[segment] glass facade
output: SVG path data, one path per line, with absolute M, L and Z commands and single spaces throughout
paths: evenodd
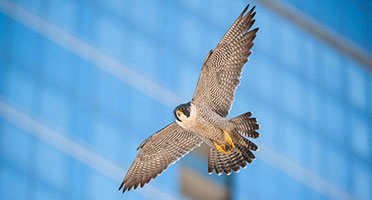
M 194 198 L 241 199 L 372 199 L 372 67 L 349 55 L 281 13 L 267 6 L 272 0 L 241 1 L 153 0 L 125 1 L 117 0 L 0 0 L 0 199 L 181 199 Z M 230 117 L 250 111 L 259 119 L 261 137 L 255 141 L 261 148 L 256 154 L 257 160 L 239 173 L 228 176 L 207 175 L 207 149 L 202 147 L 168 168 L 166 172 L 141 189 L 122 194 L 117 189 L 126 171 L 137 154 L 135 150 L 144 139 L 174 120 L 172 111 L 174 107 L 191 99 L 203 61 L 209 50 L 215 47 L 225 32 L 248 3 L 257 5 L 256 26 L 260 27 L 250 59 L 244 70 Z M 282 0 L 275 3 L 295 8 L 353 43 L 372 59 L 372 4 L 369 0 L 346 1 L 328 1 Z

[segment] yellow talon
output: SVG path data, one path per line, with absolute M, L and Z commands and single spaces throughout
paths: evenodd
M 217 150 L 223 153 L 228 154 L 232 152 L 229 151 L 224 150 L 226 149 L 226 145 L 225 144 L 219 145 L 214 141 L 213 142 L 215 146 L 216 146 Z
M 223 153 L 228 154 L 232 152 L 228 150 L 231 148 L 229 147 L 235 148 L 235 146 L 231 138 L 230 134 L 226 131 L 224 129 L 225 139 L 227 141 L 228 145 L 223 144 L 221 145 L 217 144 L 214 140 L 213 142 L 217 149 L 219 151 Z
M 231 138 L 229 133 L 228 132 L 224 130 L 225 138 L 227 142 L 231 145 L 234 150 L 235 146 Z

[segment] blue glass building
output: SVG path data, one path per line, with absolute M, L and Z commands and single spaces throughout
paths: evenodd
M 372 2 L 368 0 L 347 1 L 265 0 L 244 1 L 152 0 L 127 1 L 111 0 L 0 0 L 0 199 L 223 199 L 372 199 Z M 135 149 L 147 137 L 174 120 L 172 111 L 174 107 L 191 99 L 203 61 L 209 50 L 215 47 L 223 35 L 248 3 L 257 5 L 256 26 L 260 27 L 250 59 L 244 70 L 230 118 L 251 110 L 262 127 L 260 138 L 254 141 L 260 146 L 256 161 L 238 174 L 227 176 L 207 175 L 206 147 L 202 147 L 184 158 L 143 188 L 123 194 L 116 190 L 137 153 Z

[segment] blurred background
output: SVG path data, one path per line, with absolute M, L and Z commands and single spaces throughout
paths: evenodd
M 286 0 L 256 0 L 252 1 L 202 0 L 140 0 L 136 1 L 110 0 L 0 0 L 0 199 L 241 199 L 372 199 L 372 2 L 368 0 L 332 0 L 328 1 Z M 245 68 L 230 118 L 251 110 L 259 120 L 261 137 L 253 141 L 261 147 L 256 154 L 257 160 L 239 173 L 228 176 L 207 175 L 207 147 L 202 147 L 185 157 L 143 188 L 123 194 L 117 190 L 126 172 L 137 153 L 136 149 L 142 141 L 174 120 L 172 108 L 191 99 L 203 61 L 209 50 L 215 47 L 223 35 L 248 3 L 257 5 L 256 26 L 260 27 L 250 59 Z

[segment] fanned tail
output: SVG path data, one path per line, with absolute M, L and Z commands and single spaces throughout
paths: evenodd
M 255 157 L 251 150 L 246 147 L 247 146 L 240 145 L 236 145 L 236 148 L 231 151 L 231 153 L 227 154 L 222 153 L 217 150 L 213 148 L 210 148 L 209 156 L 208 169 L 209 174 L 212 174 L 214 170 L 215 172 L 216 170 L 216 174 L 220 175 L 223 173 L 230 175 L 232 171 L 236 172 L 237 174 L 240 170 L 240 167 L 245 168 L 246 168 L 247 164 L 247 162 L 251 164 Z
M 244 114 L 230 120 L 232 122 L 235 124 L 235 130 L 231 133 L 232 135 L 235 148 L 232 149 L 230 153 L 226 154 L 219 151 L 215 148 L 210 148 L 208 164 L 208 170 L 209 174 L 212 174 L 214 170 L 219 175 L 223 173 L 230 175 L 232 171 L 236 172 L 236 173 L 240 171 L 240 167 L 246 168 L 247 163 L 252 163 L 255 157 L 252 151 L 256 151 L 259 149 L 258 146 L 245 137 L 258 138 L 260 134 L 256 131 L 261 127 L 257 123 L 257 118 L 250 118 L 253 114 L 250 112 Z

